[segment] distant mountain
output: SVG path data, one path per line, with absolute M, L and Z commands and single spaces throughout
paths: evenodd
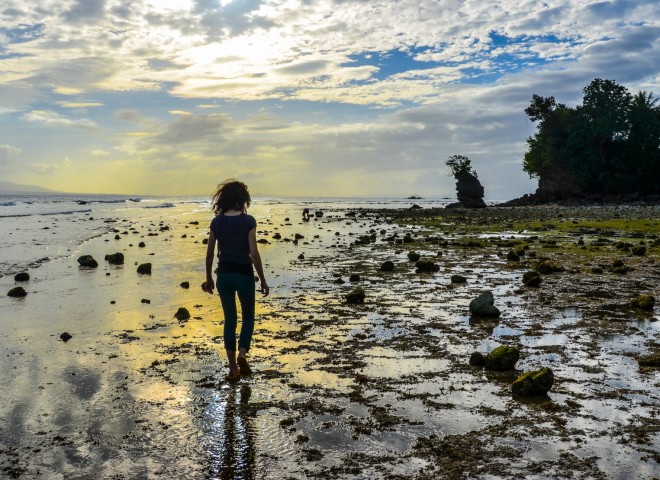
M 32 194 L 37 193 L 46 194 L 51 193 L 53 194 L 64 193 L 38 186 L 32 185 L 27 185 L 17 184 L 12 182 L 6 181 L 0 181 L 0 194 Z

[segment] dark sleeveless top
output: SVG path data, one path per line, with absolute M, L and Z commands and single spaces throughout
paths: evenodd
M 248 214 L 243 213 L 235 216 L 217 215 L 212 221 L 210 227 L 216 238 L 219 252 L 219 262 L 218 273 L 238 273 L 253 276 L 251 257 L 249 255 L 249 246 L 248 235 L 250 231 L 256 227 L 256 220 Z

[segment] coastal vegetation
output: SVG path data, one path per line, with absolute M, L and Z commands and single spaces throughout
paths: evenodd
M 536 195 L 548 200 L 559 200 L 591 195 L 628 196 L 652 196 L 660 194 L 660 183 L 656 182 L 660 175 L 660 105 L 652 92 L 640 91 L 633 95 L 623 86 L 614 81 L 597 78 L 583 89 L 582 103 L 574 108 L 557 102 L 553 96 L 545 97 L 534 95 L 525 112 L 531 121 L 538 122 L 536 133 L 527 140 L 528 150 L 524 156 L 523 169 L 533 178 L 539 178 L 539 189 Z

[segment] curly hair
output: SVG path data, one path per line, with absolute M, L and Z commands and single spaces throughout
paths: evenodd
M 218 185 L 215 192 L 212 197 L 212 207 L 215 213 L 222 214 L 229 210 L 233 209 L 242 211 L 250 206 L 251 198 L 246 184 L 235 179 L 228 179 Z

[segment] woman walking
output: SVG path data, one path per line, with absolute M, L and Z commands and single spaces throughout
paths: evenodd
M 212 270 L 217 243 L 219 262 L 217 273 L 217 287 L 224 315 L 224 343 L 229 363 L 229 372 L 226 379 L 233 380 L 251 373 L 246 355 L 250 348 L 255 320 L 255 291 L 253 265 L 260 280 L 260 291 L 266 297 L 269 291 L 256 241 L 256 219 L 246 213 L 251 200 L 247 186 L 239 181 L 231 179 L 220 184 L 212 198 L 213 206 L 216 216 L 211 222 L 206 259 L 206 282 L 202 285 L 205 291 L 212 294 L 214 289 Z M 236 294 L 241 304 L 242 321 L 238 343 L 238 356 L 236 344 L 237 311 Z

